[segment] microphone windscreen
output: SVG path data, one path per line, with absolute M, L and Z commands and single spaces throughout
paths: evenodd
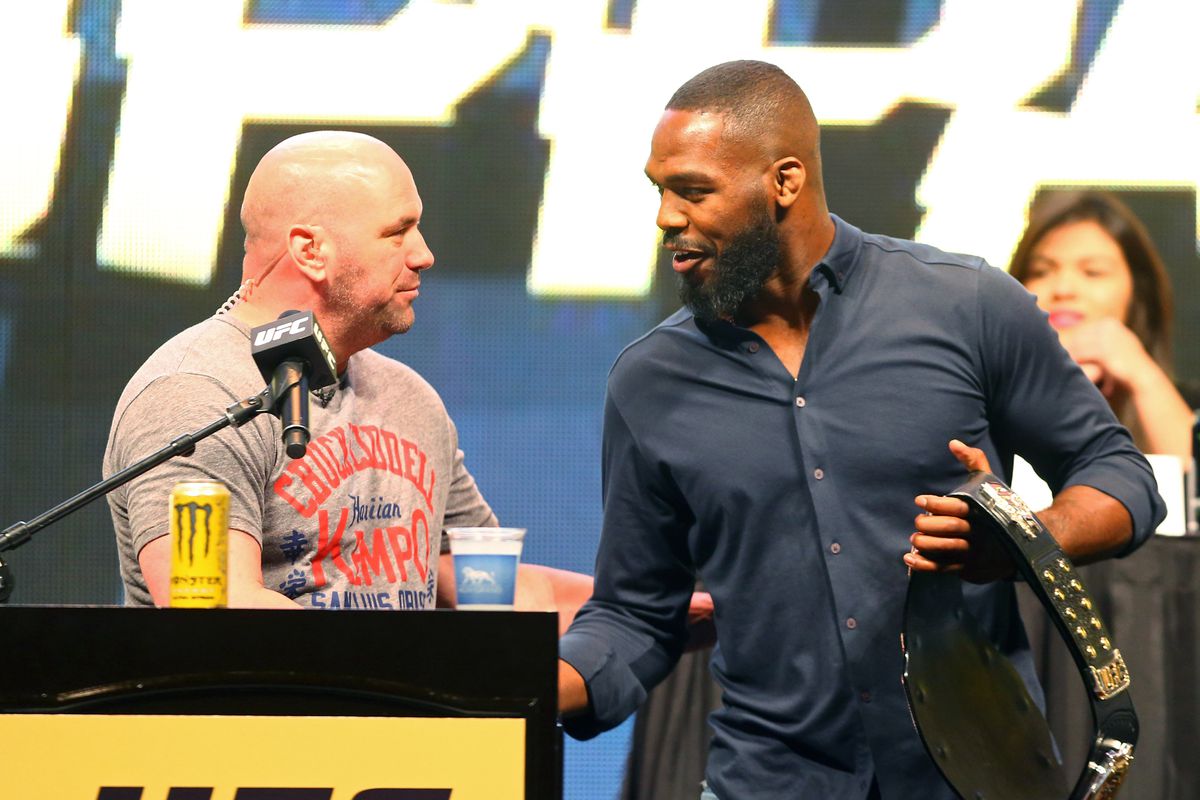
M 336 359 L 312 311 L 286 311 L 276 320 L 251 329 L 252 356 L 265 381 L 270 383 L 276 366 L 286 359 L 297 358 L 308 363 L 308 380 L 310 389 L 318 389 L 333 385 L 337 382 Z

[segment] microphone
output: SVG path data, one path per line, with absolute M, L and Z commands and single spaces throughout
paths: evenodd
M 293 459 L 304 457 L 310 436 L 308 426 L 308 394 L 310 387 L 317 390 L 337 383 L 336 359 L 312 311 L 286 311 L 276 320 L 251 330 L 252 356 L 263 377 L 271 385 L 272 411 L 283 423 L 283 440 L 288 456 Z

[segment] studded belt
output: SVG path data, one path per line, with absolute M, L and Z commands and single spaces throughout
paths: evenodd
M 1066 643 L 1087 687 L 1096 731 L 1086 765 L 1072 787 L 1058 759 L 1048 725 L 1012 664 L 999 652 L 963 603 L 961 578 L 947 573 L 912 572 L 910 576 L 902 641 L 906 663 L 904 683 L 914 722 L 935 763 L 960 796 L 972 800 L 1096 800 L 1114 797 L 1131 763 L 1138 734 L 1137 718 L 1129 694 L 1130 676 L 1122 657 L 1074 566 L 1033 512 L 1007 485 L 989 473 L 977 472 L 949 495 L 967 501 L 973 531 L 988 530 L 1003 543 L 1021 577 L 1030 585 Z

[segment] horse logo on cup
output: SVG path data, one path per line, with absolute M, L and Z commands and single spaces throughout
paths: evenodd
M 462 579 L 460 585 L 462 589 L 477 592 L 500 592 L 500 587 L 496 580 L 493 572 L 473 568 L 469 566 L 464 566 L 461 571 Z

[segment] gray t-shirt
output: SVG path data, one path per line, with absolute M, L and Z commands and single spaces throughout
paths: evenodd
M 116 534 L 127 605 L 152 605 L 136 556 L 149 541 L 168 533 L 168 496 L 176 482 L 205 480 L 220 481 L 230 489 L 229 527 L 253 535 L 262 545 L 263 584 L 312 608 L 416 609 L 433 607 L 443 527 L 498 524 L 464 465 L 453 424 L 435 390 L 409 367 L 367 349 L 354 355 L 328 403 L 311 395 L 309 425 L 312 436 L 305 458 L 292 461 L 283 450 L 279 419 L 264 413 L 240 428 L 227 428 L 198 444 L 192 456 L 174 458 L 108 495 Z M 102 468 L 107 476 L 149 455 L 183 433 L 193 432 L 220 418 L 227 406 L 260 392 L 265 383 L 250 355 L 249 327 L 229 315 L 217 315 L 185 330 L 160 347 L 134 375 L 117 404 Z

